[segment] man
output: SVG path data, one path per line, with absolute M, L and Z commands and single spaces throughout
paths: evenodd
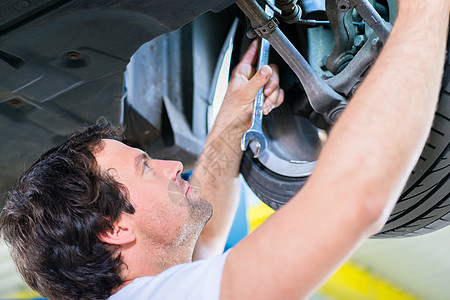
M 258 50 L 253 43 L 233 73 L 223 106 L 200 158 L 190 185 L 178 178 L 182 168 L 181 163 L 151 159 L 143 152 L 114 140 L 116 133 L 108 124 L 99 124 L 76 135 L 63 145 L 49 151 L 25 173 L 16 189 L 11 192 L 0 219 L 2 235 L 12 247 L 12 254 L 21 273 L 30 285 L 45 296 L 61 299 L 101 299 L 113 295 L 110 299 L 303 299 L 309 296 L 343 263 L 362 241 L 379 230 L 387 219 L 422 149 L 431 126 L 440 86 L 449 18 L 450 0 L 400 0 L 397 20 L 387 43 L 368 76 L 333 129 L 317 163 L 314 173 L 301 191 L 254 232 L 225 254 L 219 255 L 222 251 L 236 205 L 237 181 L 239 161 L 239 137 L 249 124 L 250 114 L 248 108 L 258 89 L 268 82 L 264 90 L 268 96 L 266 112 L 283 101 L 283 92 L 279 89 L 276 68 L 265 67 L 254 75 L 251 66 Z M 226 161 L 226 169 L 209 167 Z M 211 155 L 211 149 L 222 149 L 218 155 Z M 199 196 L 191 186 L 201 186 Z M 211 204 L 214 211 L 211 220 L 204 226 L 211 214 Z

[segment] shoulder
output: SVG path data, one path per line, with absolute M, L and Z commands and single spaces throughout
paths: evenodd
M 139 277 L 109 298 L 110 300 L 131 299 L 219 299 L 220 286 L 223 268 L 227 255 L 229 251 L 224 254 L 207 259 L 179 265 L 170 268 L 156 276 Z

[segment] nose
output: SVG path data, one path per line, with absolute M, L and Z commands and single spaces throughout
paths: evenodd
M 177 175 L 181 174 L 183 170 L 183 165 L 180 161 L 166 160 L 160 160 L 158 161 L 159 163 L 161 168 L 161 172 L 168 178 L 173 181 L 177 181 Z

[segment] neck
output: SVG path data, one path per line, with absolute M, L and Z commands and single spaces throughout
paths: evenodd
M 193 242 L 167 246 L 155 245 L 140 245 L 135 243 L 121 247 L 121 255 L 124 266 L 121 272 L 121 276 L 123 279 L 123 284 L 113 291 L 113 294 L 117 292 L 122 288 L 137 278 L 147 276 L 155 276 L 173 266 L 180 264 L 192 262 L 193 251 L 195 245 L 195 241 Z

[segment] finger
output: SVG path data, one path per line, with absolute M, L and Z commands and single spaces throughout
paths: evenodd
M 240 78 L 240 80 L 244 80 L 244 82 L 247 82 L 255 73 L 255 68 L 253 68 L 253 66 L 246 64 L 238 64 L 233 70 L 230 79 L 231 82 L 234 78 Z
M 260 38 L 254 39 L 244 54 L 239 63 L 240 64 L 252 65 L 255 63 L 259 49 Z
M 273 92 L 271 96 L 267 98 L 266 99 L 264 103 L 263 114 L 266 115 L 270 113 L 273 109 L 279 106 L 283 103 L 284 99 L 284 90 L 280 89 L 277 89 L 277 90 Z
M 277 101 L 275 105 L 276 105 L 276 107 L 280 106 L 284 101 L 284 96 L 285 94 L 283 89 L 280 89 L 279 95 Z
M 263 114 L 267 115 L 274 107 L 275 109 L 276 104 L 279 94 L 279 89 L 275 90 L 275 92 L 274 90 L 270 96 L 265 98 L 263 110 Z
M 272 73 L 272 70 L 270 66 L 266 65 L 265 65 L 257 72 L 255 74 L 248 82 L 245 91 L 246 98 L 251 99 L 255 97 L 258 90 L 262 88 L 269 80 Z
M 273 92 L 279 88 L 279 75 L 278 68 L 276 65 L 272 64 L 270 66 L 272 69 L 272 74 L 270 78 L 268 83 L 265 85 L 264 92 L 265 96 L 270 96 Z
M 239 77 L 243 76 L 247 80 L 251 78 L 255 73 L 255 69 L 253 66 L 257 58 L 257 54 L 259 53 L 259 48 L 260 38 L 256 38 L 258 39 L 253 40 L 244 54 L 240 61 L 232 71 L 231 78 Z

